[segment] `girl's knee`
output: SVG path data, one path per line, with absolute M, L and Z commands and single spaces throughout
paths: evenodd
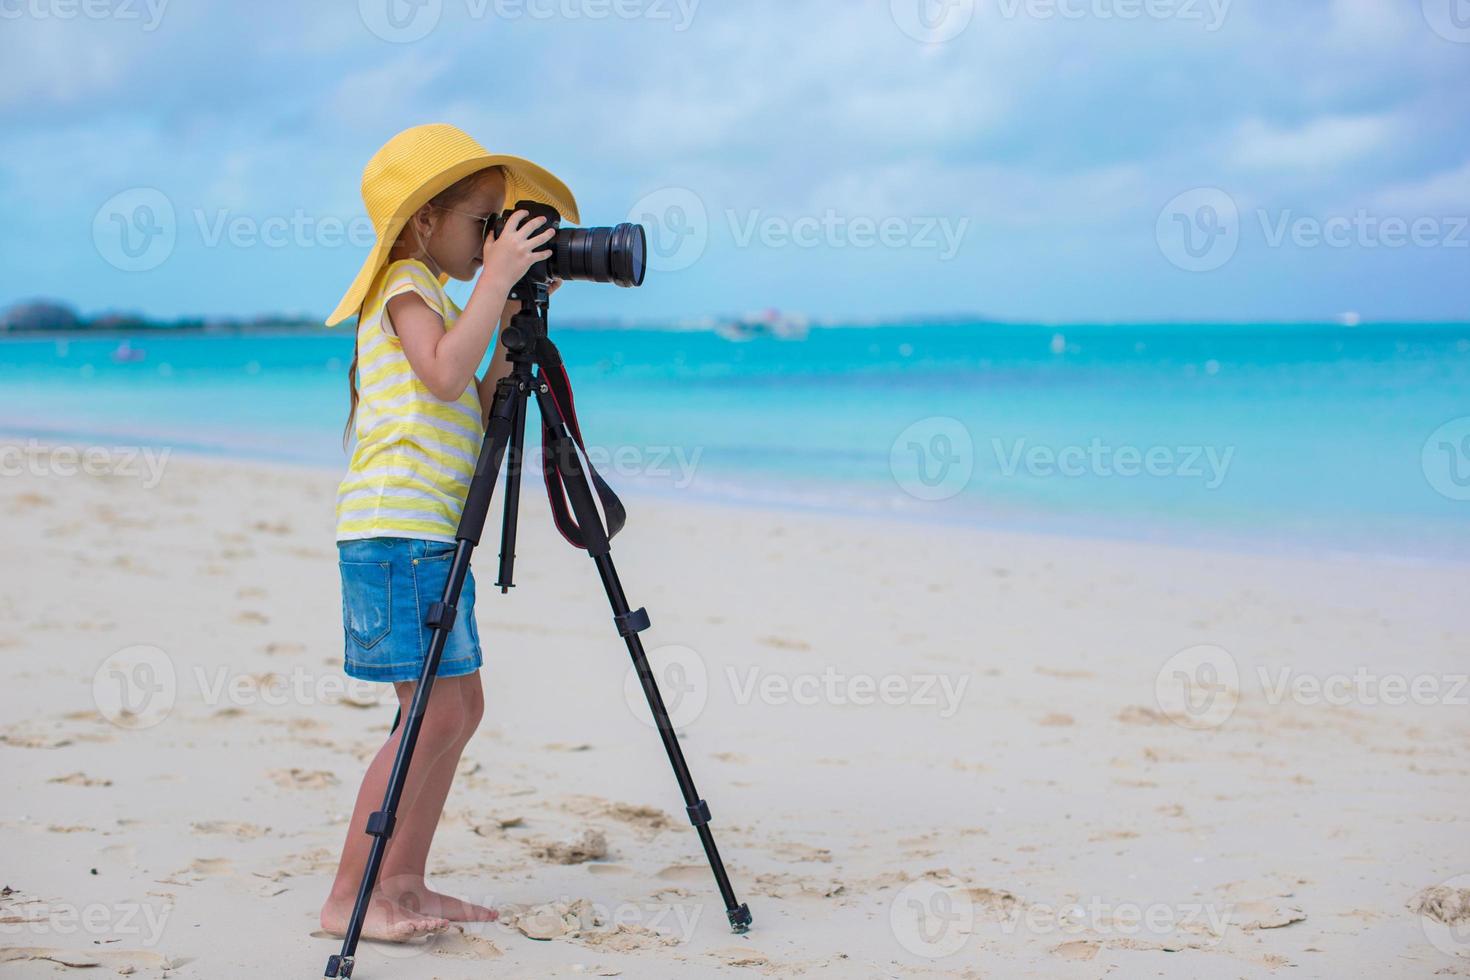
M 484 710 L 483 690 L 476 672 L 465 677 L 445 678 L 436 682 L 430 697 L 430 703 L 421 724 L 420 739 L 436 746 L 462 745 L 468 741 L 479 726 Z
M 470 682 L 466 687 L 463 705 L 463 727 L 462 736 L 465 741 L 469 740 L 480 724 L 484 714 L 484 698 L 483 689 L 479 681 L 478 673 L 470 675 Z
M 422 720 L 419 736 L 419 741 L 435 747 L 444 747 L 460 740 L 465 721 L 461 705 L 455 700 L 446 700 L 441 703 L 436 698 L 432 700 Z

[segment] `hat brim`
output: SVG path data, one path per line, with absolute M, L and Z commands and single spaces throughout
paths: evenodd
M 581 222 L 574 196 L 561 180 L 537 164 L 516 156 L 501 154 L 491 154 L 465 159 L 444 170 L 425 183 L 399 205 L 385 226 L 377 230 L 377 241 L 345 294 L 325 323 L 329 328 L 359 313 L 366 296 L 409 217 L 432 198 L 459 180 L 477 171 L 496 166 L 503 167 L 508 175 L 505 202 L 508 207 L 521 200 L 533 200 L 555 207 L 563 219 L 574 224 Z M 441 282 L 448 278 L 441 275 Z

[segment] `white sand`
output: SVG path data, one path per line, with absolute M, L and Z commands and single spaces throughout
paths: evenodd
M 574 931 L 540 942 L 499 921 L 406 948 L 363 943 L 357 978 L 608 976 L 1369 977 L 1470 976 L 1470 933 L 1435 921 L 1470 906 L 1470 766 L 1467 671 L 1467 569 L 1371 560 L 1247 556 L 716 507 L 635 497 L 613 553 L 630 600 L 653 617 L 644 643 L 687 668 L 664 677 L 706 703 L 683 719 L 682 741 L 737 891 L 755 912 L 752 932 L 733 936 L 658 740 L 624 700 L 629 661 L 591 562 L 554 532 L 538 479 L 526 480 L 515 590 L 495 590 L 499 512 L 476 562 L 488 708 L 430 856 L 433 885 L 538 921 Z M 18 976 L 313 977 L 340 943 L 314 934 L 365 759 L 385 737 L 392 707 L 349 703 L 387 690 L 358 684 L 344 702 L 332 508 L 336 473 L 172 457 L 156 488 L 131 477 L 23 476 L 0 479 L 5 558 L 0 645 L 9 669 L 0 696 L 5 781 L 1 975 Z M 1178 651 L 1217 644 L 1239 665 L 1239 702 L 1224 723 L 1197 731 L 1169 720 L 1155 694 L 1158 672 Z M 1429 680 L 1439 703 L 1392 705 L 1345 690 L 1350 704 L 1271 703 L 1257 670 L 1323 677 L 1366 671 Z M 133 730 L 108 721 L 123 685 L 103 664 L 139 669 L 138 644 L 158 649 L 177 691 L 156 693 Z M 564 865 L 557 857 L 590 832 L 606 839 L 607 858 Z

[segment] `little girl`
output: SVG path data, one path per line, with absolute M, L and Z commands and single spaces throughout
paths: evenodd
M 348 428 L 357 438 L 337 501 L 337 532 L 345 640 L 345 673 L 355 678 L 392 683 L 406 718 L 432 635 L 423 619 L 446 585 L 460 512 L 472 477 L 496 383 L 511 371 L 503 341 L 499 342 L 483 379 L 475 374 L 498 329 L 518 308 L 506 295 L 535 262 L 549 257 L 554 230 L 518 210 L 498 237 L 486 237 L 486 222 L 522 198 L 551 203 L 568 220 L 578 221 L 574 199 L 561 181 L 528 160 L 490 153 L 452 125 L 434 124 L 402 131 L 376 153 L 363 173 L 363 193 L 379 242 L 327 325 L 358 314 L 355 354 L 349 371 L 350 405 Z M 475 618 L 473 574 L 465 580 L 457 617 L 444 647 L 363 931 L 363 937 L 398 942 L 445 928 L 450 921 L 491 921 L 496 911 L 431 890 L 424 879 L 428 854 L 459 760 L 483 713 L 482 658 Z M 359 789 L 335 880 L 320 914 L 323 928 L 338 936 L 346 931 L 373 839 L 365 831 L 367 817 L 381 807 L 403 727 L 399 725 L 377 752 Z M 479 278 L 463 310 L 442 289 L 445 279 L 471 280 Z

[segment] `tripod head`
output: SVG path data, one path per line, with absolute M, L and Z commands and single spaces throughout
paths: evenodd
M 521 301 L 521 309 L 512 315 L 511 322 L 501 331 L 508 358 L 513 364 L 530 366 L 532 353 L 540 340 L 547 336 L 548 328 L 547 317 L 549 298 L 546 280 L 534 278 L 529 272 L 509 291 L 508 298 Z

